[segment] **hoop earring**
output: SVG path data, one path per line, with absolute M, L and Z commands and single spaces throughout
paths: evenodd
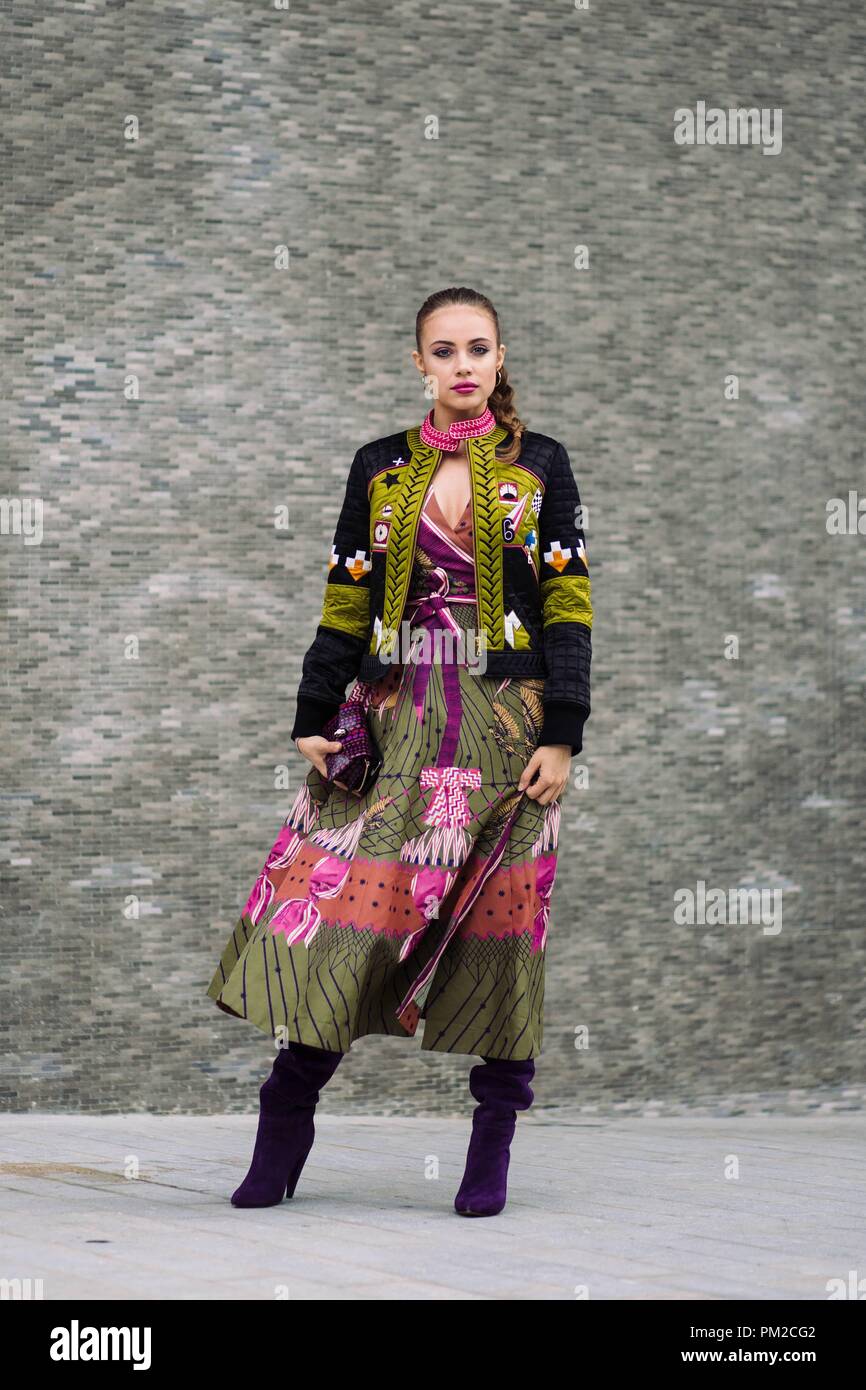
M 496 384 L 499 385 L 501 380 L 501 373 L 497 368 L 497 373 Z

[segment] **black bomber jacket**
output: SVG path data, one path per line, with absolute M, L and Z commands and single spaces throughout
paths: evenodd
M 589 715 L 592 609 L 580 497 L 567 452 L 559 441 L 531 430 L 523 433 L 519 460 L 512 464 L 501 462 L 495 450 L 510 445 L 512 434 L 499 424 L 490 434 L 466 440 L 470 465 L 477 602 L 477 642 L 485 647 L 484 676 L 544 677 L 542 744 L 565 744 L 581 752 L 583 724 Z M 389 671 L 388 651 L 396 649 L 409 590 L 421 508 L 442 452 L 422 442 L 418 426 L 366 443 L 354 455 L 330 556 L 322 614 L 314 640 L 304 656 L 292 739 L 319 733 L 345 697 L 348 684 L 356 678 L 372 682 Z

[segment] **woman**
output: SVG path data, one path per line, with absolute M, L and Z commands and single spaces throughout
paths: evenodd
M 516 1113 L 532 1105 L 534 1061 L 542 1046 L 545 944 L 563 795 L 589 710 L 591 605 L 580 501 L 567 453 L 555 439 L 527 430 L 515 412 L 496 312 L 487 298 L 465 287 L 429 297 L 417 315 L 414 361 L 434 404 L 421 425 L 364 445 L 355 455 L 331 552 L 322 618 L 303 664 L 292 737 L 311 766 L 207 989 L 220 1008 L 272 1034 L 280 1045 L 271 1075 L 262 1086 L 258 1133 L 250 1172 L 231 1200 L 238 1206 L 272 1205 L 292 1194 L 314 1139 L 313 1115 L 320 1091 L 356 1038 L 373 1033 L 409 1037 L 425 1019 L 422 1048 L 479 1056 L 468 1083 L 477 1102 L 465 1170 L 454 1208 L 463 1215 L 492 1215 L 502 1210 Z M 351 690 L 368 704 L 367 722 L 383 761 L 374 786 L 359 798 L 327 777 L 326 757 L 342 746 L 320 732 Z

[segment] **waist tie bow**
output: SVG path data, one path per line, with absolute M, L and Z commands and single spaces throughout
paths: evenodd
M 409 619 L 410 626 L 424 626 L 432 635 L 431 647 L 435 644 L 435 631 L 449 631 L 460 641 L 463 636 L 463 630 L 454 618 L 446 599 L 450 586 L 449 574 L 443 567 L 435 567 L 428 571 L 430 591 L 413 600 L 414 610 Z M 456 659 L 452 660 L 448 653 L 448 659 L 441 661 L 446 709 L 446 727 L 435 766 L 452 766 L 458 743 L 462 716 L 462 703 Z M 423 720 L 425 698 L 432 667 L 432 656 L 427 654 L 425 639 L 421 638 L 421 656 L 414 676 L 412 695 L 415 712 L 419 722 Z

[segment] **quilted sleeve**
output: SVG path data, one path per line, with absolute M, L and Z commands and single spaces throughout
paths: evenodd
M 370 610 L 369 499 L 362 450 L 358 450 L 352 462 L 329 559 L 322 614 L 313 642 L 303 658 L 301 680 L 298 688 L 295 720 L 291 733 L 292 739 L 318 734 L 345 698 L 347 685 L 358 675 L 362 658 L 367 648 Z
M 544 690 L 544 717 L 540 744 L 570 744 L 573 755 L 581 751 L 583 726 L 590 713 L 590 679 L 592 614 L 588 566 L 579 493 L 567 452 L 560 442 L 552 461 L 539 517 L 539 537 L 541 561 L 540 585 L 543 619 L 543 641 L 547 674 Z

